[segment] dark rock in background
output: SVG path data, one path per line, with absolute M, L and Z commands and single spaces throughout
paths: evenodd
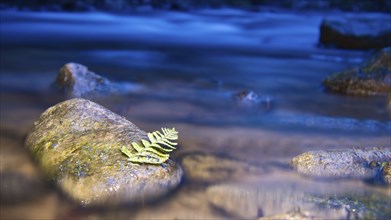
M 332 74 L 323 81 L 323 85 L 330 91 L 344 94 L 353 95 L 369 95 L 384 94 L 391 93 L 391 46 L 382 50 L 356 68 L 350 69 L 337 73 Z
M 179 185 L 183 173 L 181 167 L 171 160 L 160 165 L 134 164 L 127 161 L 127 157 L 120 152 L 121 146 L 129 146 L 129 151 L 136 151 L 131 147 L 131 143 L 147 138 L 147 134 L 126 119 L 95 103 L 84 99 L 72 99 L 56 105 L 46 110 L 34 124 L 34 127 L 28 136 L 25 144 L 39 164 L 47 178 L 52 180 L 71 198 L 83 205 L 99 205 L 108 206 L 126 203 L 134 203 L 148 201 L 159 198 Z
M 391 19 L 390 15 L 379 15 L 347 15 L 343 17 L 332 17 L 323 19 L 320 28 L 320 43 L 328 46 L 332 46 L 345 49 L 380 49 L 386 47 L 391 46 Z

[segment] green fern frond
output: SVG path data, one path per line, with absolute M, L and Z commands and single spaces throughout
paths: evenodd
M 129 161 L 139 163 L 159 164 L 163 163 L 169 159 L 169 153 L 176 149 L 177 142 L 172 142 L 178 139 L 178 133 L 175 128 L 171 129 L 167 128 L 162 128 L 162 133 L 158 131 L 153 132 L 148 134 L 149 141 L 142 139 L 139 143 L 134 142 L 131 144 L 136 152 L 132 153 L 124 146 L 119 150 L 127 156 Z

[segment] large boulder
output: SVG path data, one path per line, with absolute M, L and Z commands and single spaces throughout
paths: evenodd
M 348 69 L 341 72 L 335 73 L 329 76 L 323 81 L 323 85 L 330 91 L 344 94 L 353 95 L 369 95 L 384 94 L 391 93 L 391 46 L 382 50 L 356 68 Z
M 68 96 L 73 97 L 101 97 L 115 95 L 121 95 L 131 93 L 137 91 L 142 88 L 142 86 L 134 83 L 126 82 L 112 82 L 105 78 L 89 70 L 86 66 L 76 63 L 66 63 L 60 70 L 57 76 L 55 83 L 57 87 L 65 91 Z
M 180 166 L 170 159 L 161 165 L 138 164 L 129 162 L 126 157 L 120 151 L 121 146 L 127 146 L 130 151 L 136 151 L 131 147 L 131 143 L 147 138 L 147 133 L 124 118 L 93 102 L 78 98 L 62 102 L 46 110 L 34 124 L 32 131 L 28 135 L 25 144 L 39 164 L 45 175 L 56 183 L 69 197 L 83 205 L 117 205 L 123 203 L 136 203 L 140 201 L 147 201 L 158 198 L 175 188 L 180 183 L 183 172 Z
M 391 24 L 389 15 L 375 14 L 376 15 L 364 16 L 354 16 L 350 15 L 324 18 L 320 27 L 320 43 L 327 46 L 333 46 L 345 49 L 380 49 L 386 47 L 391 46 Z

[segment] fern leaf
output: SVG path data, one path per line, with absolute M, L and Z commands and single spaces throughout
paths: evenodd
M 128 156 L 128 160 L 131 162 L 144 163 L 155 164 L 159 164 L 163 163 L 169 159 L 169 152 L 172 152 L 176 147 L 177 143 L 172 141 L 178 140 L 178 133 L 175 128 L 171 129 L 167 128 L 162 128 L 162 132 L 158 131 L 153 132 L 147 134 L 150 141 L 142 139 L 139 143 L 134 142 L 130 145 L 135 149 L 135 153 L 130 152 L 125 146 L 120 149 L 122 153 Z
M 122 148 L 120 150 L 122 153 L 129 157 L 133 156 L 132 155 L 132 153 L 124 146 L 122 146 Z
M 153 134 L 154 133 L 148 133 L 148 137 L 149 139 L 152 143 L 155 142 L 156 142 L 156 140 Z
M 142 148 L 138 143 L 134 142 L 131 144 L 134 149 L 138 152 L 141 152 L 143 150 L 143 146 Z
M 156 148 L 154 149 L 158 149 L 165 152 L 170 152 L 174 150 L 175 149 L 165 148 L 155 143 L 153 144 L 152 144 L 149 146 Z

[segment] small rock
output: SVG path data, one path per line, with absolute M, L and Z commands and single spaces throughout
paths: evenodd
M 323 85 L 330 91 L 344 94 L 353 95 L 369 95 L 384 94 L 391 93 L 391 47 L 382 50 L 371 58 L 356 68 L 345 70 L 341 72 L 335 73 L 326 78 L 323 82 Z
M 182 161 L 182 165 L 185 172 L 186 179 L 192 182 L 201 183 L 214 183 L 230 181 L 235 180 L 239 180 L 242 178 L 251 178 L 251 176 L 256 177 L 264 172 L 260 169 L 247 163 L 237 160 L 225 157 L 214 155 L 209 155 L 201 153 L 193 153 L 183 157 Z
M 113 95 L 121 95 L 131 93 L 139 90 L 142 88 L 140 85 L 133 83 L 121 83 L 111 82 L 107 79 L 90 71 L 87 67 L 80 64 L 74 63 L 68 63 L 63 66 L 60 70 L 57 76 L 55 83 L 59 88 L 64 89 L 67 94 L 71 97 L 101 97 Z
M 25 145 L 32 153 L 47 177 L 52 180 L 71 198 L 83 205 L 117 205 L 123 203 L 131 203 L 139 201 L 148 201 L 160 197 L 176 187 L 180 183 L 183 172 L 180 166 L 170 159 L 161 165 L 133 164 L 127 161 L 127 157 L 120 153 L 121 146 L 127 146 L 132 151 L 131 142 L 147 139 L 146 133 L 124 118 L 93 102 L 84 99 L 76 98 L 58 104 L 46 110 L 34 124 L 32 131 L 28 135 Z
M 378 169 L 375 169 L 369 165 L 373 161 L 386 162 L 391 160 L 391 149 L 386 149 L 371 148 L 369 149 L 355 149 L 327 151 L 323 150 L 306 152 L 292 159 L 292 165 L 296 171 L 300 174 L 313 177 L 322 178 L 350 178 L 371 179 L 375 178 Z
M 358 16 L 352 16 L 354 15 L 339 17 L 330 17 L 323 19 L 320 28 L 320 43 L 326 45 L 331 45 L 339 48 L 348 49 L 380 49 L 386 47 L 391 46 L 391 24 L 389 15 L 385 15 L 377 14 L 378 15 Z
M 244 90 L 233 94 L 234 101 L 235 99 L 239 106 L 239 107 L 250 108 L 259 107 L 266 111 L 270 110 L 272 107 L 272 99 L 269 97 L 262 97 L 253 91 L 249 90 Z

